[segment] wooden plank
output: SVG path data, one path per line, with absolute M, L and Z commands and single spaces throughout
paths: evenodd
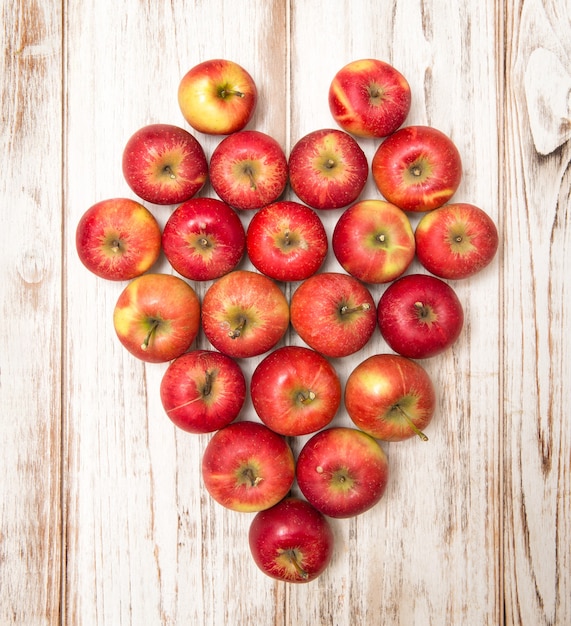
M 569 222 L 571 189 L 571 135 L 569 94 L 571 90 L 571 31 L 569 2 L 531 2 L 509 4 L 506 19 L 506 55 L 505 210 L 503 221 L 505 236 L 504 408 L 505 492 L 505 574 L 506 624 L 569 624 L 571 620 L 571 419 L 569 415 L 571 351 L 569 339 L 569 290 L 567 278 L 571 269 L 571 247 Z
M 61 11 L 59 3 L 46 1 L 41 4 L 22 2 L 2 3 L 0 14 L 2 23 L 0 73 L 2 77 L 0 147 L 3 157 L 0 179 L 0 203 L 3 223 L 0 238 L 3 261 L 0 268 L 2 326 L 0 330 L 0 403 L 2 414 L 2 436 L 0 440 L 0 474 L 2 478 L 0 505 L 0 622 L 36 625 L 59 623 L 61 538 L 60 488 L 61 412 L 61 291 L 62 200 L 61 187 Z
M 266 624 L 283 622 L 284 589 L 265 578 L 253 578 L 246 533 L 252 516 L 224 510 L 206 495 L 199 472 L 201 453 L 209 437 L 177 433 L 160 406 L 158 391 L 164 366 L 142 364 L 126 353 L 115 338 L 110 316 L 122 284 L 107 283 L 89 275 L 76 259 L 70 226 L 68 234 L 66 264 L 68 340 L 66 346 L 66 371 L 69 383 L 66 416 L 66 499 L 67 535 L 66 622 L 90 624 Z M 70 3 L 67 17 L 67 97 L 65 114 L 67 131 L 66 222 L 74 226 L 84 210 L 97 200 L 118 195 L 132 196 L 121 176 L 120 163 L 124 143 L 137 128 L 152 122 L 173 123 L 187 128 L 175 98 L 179 81 L 190 67 L 209 58 L 229 58 L 247 67 L 260 87 L 260 106 L 251 125 L 283 141 L 286 134 L 286 84 L 285 1 L 267 3 L 176 1 L 169 3 L 113 2 Z M 220 138 L 197 135 L 209 156 Z M 162 224 L 173 209 L 150 206 Z M 157 269 L 171 271 L 163 259 Z M 207 285 L 194 285 L 201 296 Z M 196 346 L 208 345 L 201 335 Z
M 429 430 L 429 443 L 416 440 L 387 445 L 392 477 L 383 501 L 374 509 L 352 520 L 336 520 L 337 549 L 333 565 L 315 586 L 289 588 L 289 622 L 297 624 L 500 624 L 503 610 L 500 592 L 500 528 L 498 420 L 499 402 L 499 261 L 482 274 L 454 285 L 466 309 L 466 327 L 458 344 L 448 353 L 424 362 L 438 389 L 439 410 Z M 498 132 L 501 99 L 495 79 L 501 71 L 501 42 L 497 38 L 497 6 L 493 1 L 455 5 L 439 2 L 337 2 L 336 10 L 344 19 L 327 21 L 327 27 L 315 28 L 323 20 L 322 5 L 302 0 L 292 4 L 292 125 L 292 142 L 313 129 L 334 124 L 327 108 L 327 90 L 334 73 L 348 61 L 372 56 L 393 63 L 410 80 L 414 103 L 407 123 L 431 124 L 452 136 L 464 159 L 464 180 L 455 198 L 480 205 L 497 220 L 501 208 L 498 187 Z M 344 380 L 355 363 L 372 353 L 390 351 L 379 336 L 359 354 L 336 364 Z M 370 159 L 379 141 L 360 141 Z M 370 180 L 362 197 L 380 197 Z M 330 229 L 339 215 L 334 211 L 325 217 Z M 337 421 L 348 425 L 348 417 L 341 412 Z M 376 300 L 385 287 L 372 288 Z M 340 269 L 330 256 L 327 268 Z

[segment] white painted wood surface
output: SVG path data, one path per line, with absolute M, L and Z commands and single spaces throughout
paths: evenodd
M 106 1 L 3 0 L 0 199 L 2 212 L 0 371 L 1 432 L 0 445 L 0 623 L 26 625 L 336 625 L 567 625 L 571 623 L 571 417 L 569 317 L 571 145 L 571 5 L 568 0 L 462 0 L 454 4 L 440 0 L 312 0 Z M 425 363 L 437 386 L 440 406 L 425 443 L 415 440 L 385 446 L 393 474 L 381 504 L 356 519 L 333 521 L 337 544 L 332 565 L 314 584 L 293 586 L 267 579 L 251 562 L 246 537 L 251 516 L 224 510 L 205 494 L 198 471 L 207 437 L 178 433 L 163 413 L 157 390 L 165 366 L 138 363 L 117 343 L 110 316 L 122 284 L 108 283 L 87 273 L 75 255 L 74 232 L 79 216 L 97 200 L 130 193 L 119 169 L 123 144 L 138 127 L 155 121 L 184 125 L 176 100 L 177 83 L 188 68 L 207 58 L 224 57 L 240 62 L 254 75 L 261 98 L 251 126 L 275 136 L 287 151 L 305 132 L 333 125 L 327 106 L 327 88 L 334 73 L 346 62 L 367 56 L 385 59 L 399 68 L 412 83 L 413 107 L 407 123 L 428 123 L 450 134 L 464 158 L 464 179 L 455 199 L 476 203 L 493 215 L 501 233 L 501 248 L 493 264 L 476 277 L 454 285 L 466 309 L 466 328 L 454 349 Z M 343 379 L 361 358 L 388 349 L 378 334 L 360 354 L 335 363 Z M 208 155 L 219 140 L 199 135 Z M 152 207 L 162 224 L 172 209 Z M 329 231 L 339 213 L 323 214 Z M 363 195 L 379 197 L 370 180 Z M 362 142 L 370 158 L 377 142 Z M 241 363 L 249 374 L 258 360 Z M 342 411 L 335 423 L 349 423 Z M 326 267 L 338 267 L 330 254 Z M 300 341 L 291 331 L 285 341 Z M 255 417 L 249 404 L 243 416 Z

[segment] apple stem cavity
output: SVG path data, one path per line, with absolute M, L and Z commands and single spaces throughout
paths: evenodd
M 427 322 L 429 324 L 434 321 L 436 318 L 432 311 L 430 307 L 425 305 L 423 302 L 418 301 L 414 303 L 414 307 L 420 320 Z
M 160 322 L 156 319 L 153 319 L 150 328 L 141 345 L 141 350 L 146 351 L 148 349 L 150 342 Z
M 249 483 L 251 487 L 256 487 L 263 479 L 263 477 L 255 474 L 252 468 L 248 467 L 242 471 L 242 477 Z
M 346 305 L 342 306 L 340 310 L 340 314 L 343 315 L 347 315 L 358 312 L 363 311 L 367 311 L 371 308 L 369 303 L 364 303 L 360 305 L 350 308 Z
M 163 172 L 169 175 L 170 178 L 174 180 L 175 178 L 176 180 L 176 176 L 172 169 L 169 165 L 167 165 L 163 168 Z
M 237 326 L 233 330 L 229 331 L 228 336 L 233 339 L 238 338 L 240 337 L 245 326 L 247 321 L 245 317 L 241 317 L 239 322 Z
M 289 548 L 282 553 L 293 566 L 296 572 L 301 579 L 307 580 L 309 576 L 308 572 L 301 566 L 300 560 L 298 555 L 298 551 L 294 548 Z
M 425 442 L 428 441 L 428 437 L 415 425 L 412 419 L 408 414 L 401 406 L 397 404 L 394 408 L 402 415 L 415 433 L 415 434 L 419 436 L 421 440 Z
M 301 404 L 306 405 L 311 403 L 316 397 L 315 393 L 313 391 L 309 390 L 306 392 L 300 392 L 298 395 L 298 399 Z

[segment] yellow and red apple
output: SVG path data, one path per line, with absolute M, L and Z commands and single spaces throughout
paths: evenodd
M 415 253 L 415 242 L 413 229 L 406 213 L 394 205 L 382 200 L 370 199 L 357 202 L 346 209 L 336 223 L 332 237 L 332 247 L 336 258 L 342 267 L 351 275 L 366 283 L 378 284 L 390 282 L 403 274 L 413 261 Z
M 436 405 L 436 397 L 433 384 L 426 370 L 417 362 L 397 354 L 375 354 L 361 362 L 352 370 L 347 379 L 344 395 L 344 401 L 347 412 L 356 426 L 376 439 L 387 441 L 403 441 L 416 435 L 425 441 L 429 439 L 423 432 L 432 420 Z
M 404 122 L 409 112 L 411 104 L 411 90 L 408 81 L 396 68 L 386 62 L 376 59 L 367 58 L 353 61 L 341 68 L 334 77 L 329 88 L 328 101 L 331 114 L 340 127 L 353 135 L 370 138 L 386 137 L 398 129 Z
M 85 267 L 99 277 L 115 281 L 130 280 L 148 271 L 159 258 L 161 247 L 161 230 L 156 218 L 148 209 L 138 202 L 128 198 L 113 198 L 100 201 L 90 207 L 82 216 L 77 224 L 75 242 L 78 256 Z
M 189 70 L 180 81 L 178 89 L 178 103 L 183 116 L 188 123 L 196 130 L 203 133 L 217 135 L 227 135 L 243 129 L 250 120 L 255 110 L 258 98 L 257 89 L 253 78 L 242 66 L 235 62 L 223 59 L 211 59 L 200 63 Z
M 116 303 L 113 314 L 113 323 L 118 338 L 123 346 L 133 355 L 143 361 L 156 363 L 171 361 L 187 351 L 196 337 L 200 327 L 200 301 L 194 289 L 183 279 L 170 274 L 144 274 L 131 281 L 120 294 Z
M 129 139 L 124 148 L 122 159 L 122 168 L 124 177 L 131 190 L 141 199 L 159 205 L 169 205 L 181 203 L 195 196 L 204 185 L 208 177 L 208 164 L 203 147 L 195 137 L 182 128 L 169 124 L 151 124 L 137 130 Z

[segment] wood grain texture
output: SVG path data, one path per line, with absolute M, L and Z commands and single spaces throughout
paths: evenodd
M 565 626 L 571 622 L 571 482 L 570 353 L 567 274 L 571 271 L 569 214 L 571 183 L 571 7 L 568 0 L 462 1 L 452 5 L 444 0 L 273 0 L 265 3 L 246 0 L 135 0 L 63 2 L 36 0 L 1 4 L 3 59 L 0 195 L 4 227 L 2 231 L 0 370 L 2 496 L 0 502 L 0 623 L 33 625 L 273 625 L 278 626 L 483 625 Z M 332 565 L 310 585 L 287 585 L 269 579 L 253 565 L 246 540 L 251 515 L 224 510 L 205 493 L 198 468 L 208 437 L 179 432 L 164 414 L 157 391 L 166 365 L 144 365 L 127 353 L 114 335 L 111 312 L 125 283 L 106 282 L 91 275 L 80 263 L 75 252 L 75 227 L 82 213 L 99 199 L 132 195 L 121 175 L 121 150 L 132 133 L 146 123 L 165 122 L 185 126 L 175 94 L 184 71 L 214 56 L 235 60 L 251 71 L 260 91 L 259 107 L 250 125 L 275 137 L 287 151 L 310 130 L 335 126 L 327 106 L 327 89 L 336 70 L 355 58 L 376 57 L 392 62 L 410 80 L 414 102 L 407 122 L 434 125 L 451 136 L 461 152 L 465 174 L 455 199 L 480 205 L 499 225 L 501 244 L 496 260 L 479 275 L 453 284 L 465 308 L 466 326 L 452 350 L 423 363 L 435 381 L 439 405 L 425 444 L 417 439 L 386 446 L 392 475 L 383 501 L 358 518 L 332 521 L 336 542 Z M 355 357 L 333 360 L 343 382 L 358 361 L 388 348 L 379 334 Z M 221 138 L 197 134 L 209 157 Z M 321 212 L 329 234 L 341 211 Z M 173 208 L 150 206 L 162 225 Z M 379 141 L 360 141 L 370 160 Z M 361 197 L 380 197 L 371 179 Z M 334 424 L 352 425 L 345 411 L 339 411 Z M 240 362 L 248 376 L 260 357 Z M 324 269 L 340 270 L 330 250 Z M 257 419 L 249 399 L 241 417 Z M 283 342 L 302 343 L 292 329 Z M 171 272 L 163 257 L 154 269 Z M 193 284 L 201 297 L 210 283 Z M 371 287 L 376 301 L 385 287 Z M 201 334 L 195 346 L 210 347 Z M 305 438 L 291 442 L 297 452 Z M 296 284 L 282 286 L 289 296 Z M 200 195 L 214 195 L 210 185 Z
M 571 595 L 569 591 L 569 573 L 571 569 L 571 425 L 569 416 L 571 349 L 568 334 L 570 320 L 567 308 L 569 289 L 566 278 L 571 268 L 571 250 L 569 236 L 571 183 L 569 129 L 571 114 L 571 28 L 569 3 L 529 1 L 522 4 L 516 3 L 506 16 L 507 65 L 506 136 L 506 211 L 504 215 L 505 247 L 504 401 L 505 525 L 504 531 L 506 623 L 566 624 L 571 620 Z
M 200 472 L 201 454 L 208 438 L 176 432 L 160 405 L 158 390 L 164 366 L 138 364 L 116 341 L 111 321 L 112 310 L 122 285 L 93 280 L 77 262 L 71 232 L 68 241 L 68 316 L 74 325 L 66 349 L 70 394 L 66 415 L 66 492 L 68 557 L 66 615 L 67 623 L 110 624 L 191 624 L 274 623 L 284 604 L 268 600 L 268 587 L 255 586 L 245 595 L 236 591 L 251 575 L 247 540 L 248 516 L 231 515 L 204 494 Z M 192 66 L 208 58 L 231 58 L 248 69 L 260 84 L 260 106 L 252 123 L 282 142 L 286 134 L 285 11 L 283 3 L 251 4 L 222 2 L 114 3 L 110 14 L 98 3 L 73 3 L 68 10 L 67 75 L 67 107 L 68 199 L 66 220 L 73 224 L 94 200 L 131 193 L 121 175 L 120 160 L 124 143 L 137 128 L 148 123 L 161 122 L 185 125 L 175 96 L 181 76 Z M 220 138 L 203 136 L 200 140 L 209 156 Z M 158 219 L 163 225 L 173 208 L 153 207 Z M 90 375 L 96 384 L 85 387 L 85 368 L 94 368 Z M 155 269 L 170 272 L 164 258 Z M 202 296 L 208 284 L 197 284 L 197 292 Z M 269 89 L 277 89 L 282 96 L 275 99 Z M 271 599 L 278 593 L 270 582 Z M 196 345 L 207 345 L 202 335 Z M 202 195 L 213 193 L 208 186 Z
M 0 449 L 0 472 L 2 483 L 0 506 L 0 622 L 38 625 L 58 623 L 60 615 L 61 515 L 60 500 L 62 352 L 62 209 L 61 160 L 62 131 L 61 10 L 56 2 L 2 2 L 0 13 L 2 24 L 0 73 L 2 77 L 0 147 L 2 158 L 0 178 L 0 202 L 3 223 L 0 236 L 2 259 L 0 270 L 2 329 L 0 333 L 0 400 L 2 425 Z
M 451 352 L 424 363 L 438 388 L 439 411 L 428 433 L 430 440 L 426 445 L 416 439 L 386 446 L 392 473 L 387 496 L 377 508 L 348 523 L 337 524 L 340 548 L 335 567 L 323 577 L 324 594 L 313 594 L 310 589 L 292 590 L 292 623 L 313 623 L 414 624 L 500 624 L 502 609 L 499 591 L 485 582 L 499 579 L 500 528 L 498 419 L 498 363 L 493 351 L 482 350 L 482 346 L 499 338 L 498 266 L 470 281 L 455 286 L 466 310 L 467 325 L 460 341 Z M 312 26 L 320 20 L 320 7 L 309 2 L 295 2 L 292 22 L 292 74 L 292 132 L 300 137 L 314 125 L 329 125 L 326 94 L 333 72 L 349 61 L 370 56 L 386 59 L 400 69 L 412 85 L 413 105 L 407 123 L 429 124 L 452 136 L 463 157 L 465 176 L 456 198 L 480 205 L 497 219 L 499 212 L 498 169 L 498 87 L 486 77 L 497 75 L 501 62 L 495 29 L 495 8 L 493 2 L 456 8 L 437 2 L 381 4 L 375 2 L 345 3 L 341 12 L 351 16 L 351 23 L 371 25 L 357 35 L 341 21 L 334 27 L 315 32 Z M 315 619 L 323 609 L 323 599 L 332 589 L 343 591 L 325 611 L 330 621 Z M 379 336 L 361 351 L 359 358 L 389 349 Z M 302 44 L 312 36 L 318 49 L 330 54 L 304 56 Z M 360 142 L 370 159 L 379 141 Z M 370 180 L 365 192 L 368 197 L 380 197 Z M 487 167 L 477 167 L 482 154 L 486 155 Z M 377 300 L 385 287 L 371 288 Z M 321 111 L 320 118 L 310 118 L 308 111 Z M 333 258 L 328 267 L 340 270 Z M 479 133 L 465 132 L 477 125 Z M 344 378 L 348 373 L 346 364 L 341 370 Z M 308 617 L 308 607 L 313 608 L 313 617 Z M 338 216 L 330 215 L 330 226 Z

